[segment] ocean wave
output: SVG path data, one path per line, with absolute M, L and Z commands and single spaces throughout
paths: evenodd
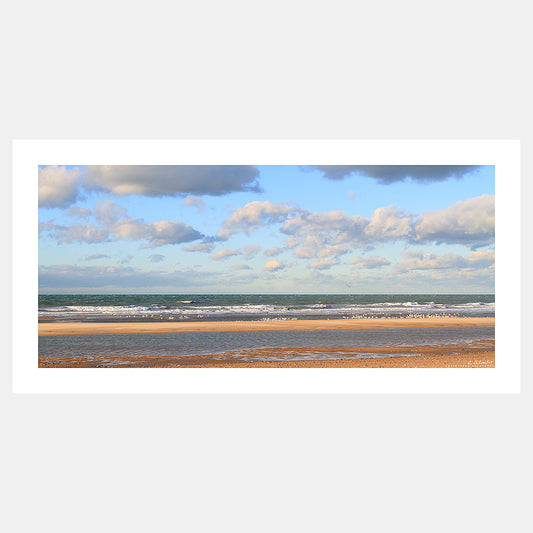
M 411 301 L 377 302 L 361 304 L 327 304 L 319 302 L 284 305 L 280 303 L 255 303 L 245 302 L 237 304 L 200 305 L 191 300 L 179 300 L 176 305 L 165 305 L 153 303 L 149 305 L 82 305 L 44 306 L 39 309 L 39 318 L 45 320 L 66 320 L 70 319 L 81 320 L 122 320 L 126 319 L 141 320 L 202 320 L 207 319 L 234 320 L 243 320 L 315 318 L 370 318 L 434 316 L 491 316 L 494 312 L 495 306 L 494 302 L 483 302 L 477 301 L 467 302 L 445 303 Z

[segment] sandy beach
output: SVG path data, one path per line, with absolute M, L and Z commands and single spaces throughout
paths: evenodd
M 238 350 L 222 350 L 218 346 L 219 353 L 180 355 L 148 355 L 138 351 L 134 354 L 115 352 L 110 356 L 96 352 L 77 355 L 53 356 L 39 359 L 39 367 L 96 368 L 100 367 L 117 368 L 137 367 L 152 368 L 194 367 L 199 368 L 411 368 L 475 368 L 495 366 L 495 355 L 494 340 L 462 342 L 452 344 L 424 344 L 408 346 L 343 346 L 311 347 L 307 346 L 287 347 L 252 348 L 244 346 Z M 178 333 L 300 331 L 304 332 L 354 330 L 394 328 L 433 328 L 494 326 L 494 317 L 473 318 L 353 319 L 331 320 L 297 320 L 222 322 L 47 322 L 39 323 L 39 336 L 44 337 L 58 335 L 111 335 Z
M 123 334 L 134 334 L 184 332 L 225 332 L 248 331 L 288 331 L 301 330 L 306 331 L 393 328 L 453 327 L 495 326 L 495 317 L 486 317 L 472 318 L 465 318 L 404 318 L 366 319 L 312 320 L 285 320 L 232 322 L 228 321 L 184 322 L 40 322 L 38 328 L 39 336 L 54 335 Z

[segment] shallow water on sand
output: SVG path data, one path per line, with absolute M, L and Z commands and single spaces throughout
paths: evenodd
M 110 358 L 128 356 L 182 356 L 217 354 L 232 351 L 242 351 L 266 348 L 327 347 L 386 347 L 464 343 L 473 341 L 494 339 L 494 327 L 485 326 L 481 327 L 391 328 L 356 330 L 296 331 L 259 331 L 137 334 L 77 335 L 56 335 L 39 337 L 39 358 L 106 356 Z M 330 358 L 325 354 L 314 354 L 311 358 Z M 289 353 L 284 359 L 292 358 Z M 301 355 L 292 357 L 301 359 Z

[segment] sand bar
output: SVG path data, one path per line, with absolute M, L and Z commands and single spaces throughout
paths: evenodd
M 252 331 L 288 331 L 303 330 L 307 331 L 330 330 L 393 328 L 453 327 L 495 326 L 495 317 L 461 318 L 398 318 L 374 319 L 299 320 L 246 321 L 232 322 L 228 321 L 212 322 L 47 322 L 39 323 L 39 335 L 76 335 L 99 334 L 147 334 L 167 332 L 223 332 Z

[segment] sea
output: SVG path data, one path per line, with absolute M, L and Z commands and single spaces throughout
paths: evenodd
M 373 318 L 484 317 L 493 317 L 495 312 L 494 295 L 396 295 L 168 295 L 39 295 L 39 322 L 67 321 L 92 322 L 133 322 L 248 321 Z M 257 355 L 250 357 L 251 350 L 263 350 L 261 361 L 373 357 L 363 352 L 343 351 L 343 347 L 393 347 L 463 343 L 494 340 L 494 326 L 475 327 L 392 328 L 353 330 L 293 331 L 180 332 L 151 334 L 57 335 L 39 337 L 39 355 L 41 359 L 64 357 L 98 358 L 103 366 L 121 366 L 123 356 L 171 356 L 179 358 L 195 355 L 215 354 L 215 361 L 219 357 L 235 357 L 244 362 L 258 360 Z M 328 354 L 312 348 L 337 347 L 336 351 Z M 308 352 L 297 351 L 296 356 L 290 349 L 305 346 Z M 406 350 L 405 356 L 417 355 Z M 273 348 L 271 353 L 264 349 Z
M 38 315 L 41 322 L 52 321 L 114 322 L 119 321 L 235 321 L 370 318 L 482 317 L 493 317 L 495 312 L 495 295 L 444 295 L 430 294 L 388 295 L 384 294 L 366 295 L 308 295 L 274 294 L 256 295 L 216 295 L 210 294 L 188 295 L 184 294 L 144 295 L 40 295 Z

